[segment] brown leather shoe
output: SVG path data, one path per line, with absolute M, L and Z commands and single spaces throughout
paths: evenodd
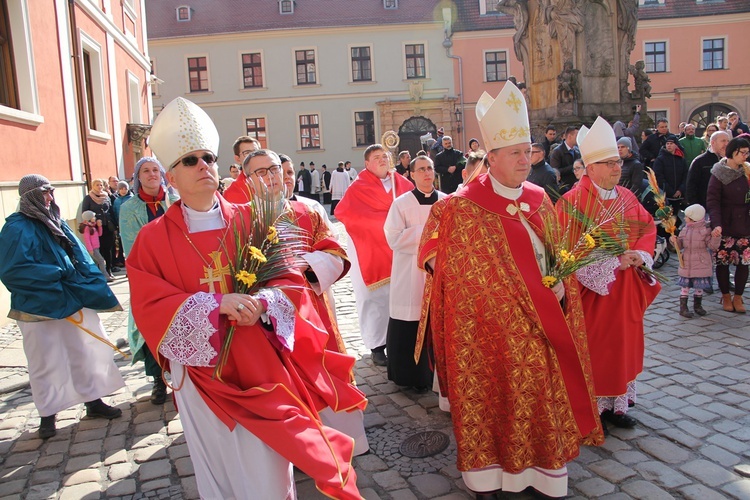
M 722 294 L 722 307 L 724 311 L 730 312 L 734 312 L 734 308 L 732 299 L 730 294 L 726 293 L 728 294 Z
M 746 310 L 744 306 L 742 296 L 740 295 L 734 295 L 732 302 L 734 309 L 734 311 L 738 313 L 745 314 Z

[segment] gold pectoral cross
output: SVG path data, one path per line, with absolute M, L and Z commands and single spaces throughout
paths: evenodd
M 199 284 L 208 284 L 210 294 L 211 293 L 216 293 L 214 284 L 218 282 L 220 291 L 222 293 L 229 293 L 228 287 L 226 283 L 225 277 L 230 276 L 230 269 L 228 264 L 221 267 L 221 251 L 215 251 L 208 254 L 212 262 L 212 265 L 204 267 L 204 278 L 199 280 Z

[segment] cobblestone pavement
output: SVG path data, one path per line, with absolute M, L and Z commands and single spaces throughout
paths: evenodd
M 703 318 L 684 319 L 677 314 L 679 289 L 672 282 L 666 286 L 646 315 L 647 348 L 644 373 L 639 377 L 639 404 L 629 413 L 641 422 L 632 430 L 614 429 L 602 448 L 583 448 L 579 457 L 569 465 L 569 495 L 574 498 L 649 499 L 685 498 L 689 499 L 750 498 L 750 352 L 750 316 L 722 312 L 717 294 L 708 297 L 704 305 L 710 314 Z M 180 421 L 171 401 L 159 408 L 149 402 L 151 384 L 144 375 L 142 365 L 131 366 L 117 354 L 116 358 L 128 386 L 107 399 L 123 410 L 123 418 L 110 421 L 83 418 L 83 404 L 58 414 L 58 435 L 44 442 L 35 436 L 39 418 L 31 399 L 19 332 L 13 324 L 0 331 L 0 498 L 44 499 L 153 498 L 198 499 L 194 475 Z M 359 359 L 355 367 L 357 384 L 370 398 L 365 418 L 372 452 L 354 459 L 360 490 L 364 498 L 401 500 L 435 498 L 450 500 L 471 498 L 455 466 L 455 448 L 449 415 L 438 410 L 435 394 L 417 394 L 390 384 L 383 368 L 373 366 L 359 336 L 356 311 L 349 278 L 335 285 L 338 317 L 349 351 Z M 399 452 L 400 443 L 415 431 L 438 430 L 450 436 L 450 445 L 443 453 L 424 459 L 408 459 Z M 127 312 L 100 315 L 113 339 L 125 338 Z M 323 498 L 306 475 L 296 472 L 298 495 L 302 500 Z M 129 304 L 127 280 L 121 276 L 113 286 L 125 309 Z M 660 270 L 671 277 L 677 274 L 674 257 Z M 534 498 L 528 493 L 506 495 L 513 499 Z

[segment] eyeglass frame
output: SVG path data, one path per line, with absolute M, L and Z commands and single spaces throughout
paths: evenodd
M 210 166 L 215 164 L 218 160 L 218 156 L 213 154 L 209 152 L 204 154 L 200 156 L 193 154 L 182 158 L 173 165 L 170 170 L 176 166 L 181 165 L 189 168 L 197 165 L 199 160 L 203 160 L 206 164 Z
M 607 166 L 608 168 L 613 169 L 617 167 L 622 167 L 624 163 L 625 162 L 621 159 L 617 160 L 603 161 L 593 162 L 591 163 L 595 164 L 602 164 Z
M 274 164 L 269 167 L 262 167 L 250 172 L 250 175 L 254 175 L 259 178 L 266 178 L 270 172 L 274 172 L 274 174 L 282 171 L 282 166 L 278 164 Z M 258 173 L 262 171 L 266 172 L 262 174 Z

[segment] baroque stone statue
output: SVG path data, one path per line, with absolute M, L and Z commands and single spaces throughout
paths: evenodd
M 643 60 L 638 60 L 634 65 L 629 65 L 629 73 L 634 77 L 634 89 L 632 93 L 632 99 L 642 100 L 651 97 L 651 90 L 650 79 L 645 70 L 645 64 Z
M 568 103 L 577 101 L 580 94 L 580 71 L 573 68 L 573 63 L 568 59 L 564 64 L 563 71 L 557 76 L 558 86 L 558 103 Z
M 522 63 L 524 67 L 524 81 L 528 81 L 529 76 L 526 68 L 530 65 L 529 50 L 529 36 L 528 32 L 529 22 L 529 13 L 528 0 L 500 0 L 495 7 L 497 11 L 513 16 L 514 26 L 516 30 L 513 37 L 514 41 L 514 51 L 516 56 Z
M 563 63 L 576 60 L 576 35 L 584 30 L 584 16 L 577 0 L 558 0 L 545 6 L 544 16 L 548 27 L 549 36 L 553 39 L 557 39 L 560 47 L 561 57 Z

